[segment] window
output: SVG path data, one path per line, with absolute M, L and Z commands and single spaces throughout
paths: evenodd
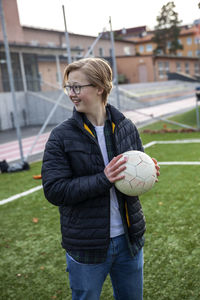
M 40 43 L 36 40 L 33 40 L 29 43 L 33 46 L 38 46 L 39 44 Z
M 195 52 L 197 57 L 200 57 L 200 50 L 196 50 L 196 52 Z
M 179 46 L 180 45 L 182 45 L 182 43 L 180 39 L 178 39 Z
M 199 75 L 199 63 L 194 63 L 194 65 L 195 75 Z
M 50 47 L 55 47 L 56 46 L 54 42 L 47 42 L 47 45 Z
M 139 47 L 139 52 L 142 53 L 144 52 L 144 47 L 145 46 L 141 45 Z
M 187 45 L 191 45 L 192 43 L 192 39 L 193 38 L 189 37 L 187 39 Z
M 125 55 L 130 55 L 131 53 L 130 52 L 130 48 L 131 47 L 127 46 L 125 48 L 124 46 L 124 51 Z
M 192 51 L 188 51 L 187 54 L 187 56 L 192 57 L 193 56 L 193 52 Z
M 164 78 L 167 77 L 167 73 L 169 72 L 169 62 L 159 62 L 158 65 L 158 74 L 160 78 Z
M 11 53 L 12 68 L 13 72 L 14 86 L 16 91 L 22 91 L 23 89 L 22 76 L 20 66 L 19 56 L 18 53 Z M 9 76 L 8 73 L 6 61 L 6 57 L 4 52 L 0 52 L 0 78 L 1 82 L 0 87 L 1 85 L 1 91 L 5 92 L 9 92 L 10 90 Z
M 91 50 L 90 51 L 91 47 L 88 47 L 88 52 L 90 50 L 89 55 L 92 56 L 93 56 L 93 50 Z
M 99 49 L 99 56 L 102 57 L 104 56 L 104 50 L 101 46 Z
M 164 77 L 164 73 L 163 64 L 164 63 L 160 62 L 158 64 L 158 73 L 160 78 L 163 78 Z
M 170 49 L 171 45 L 171 41 L 168 41 L 167 44 L 167 48 Z
M 188 74 L 190 73 L 189 67 L 189 63 L 187 61 L 185 64 L 185 73 Z
M 76 51 L 75 54 L 75 59 L 79 59 L 82 58 L 83 55 L 82 50 L 83 52 L 82 46 L 78 45 L 76 46 L 75 46 L 74 50 Z M 91 56 L 91 53 L 90 54 Z
M 165 62 L 164 65 L 166 76 L 169 71 L 169 62 Z
M 147 44 L 146 47 L 146 51 L 148 52 L 152 52 L 153 49 L 152 44 Z
M 195 44 L 200 44 L 200 37 L 195 37 Z
M 176 70 L 177 72 L 181 72 L 181 63 L 180 62 L 176 62 Z

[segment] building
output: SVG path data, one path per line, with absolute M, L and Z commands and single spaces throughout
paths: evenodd
M 140 27 L 124 29 L 115 31 L 115 35 L 120 38 L 124 40 L 128 40 L 134 42 L 135 46 L 136 55 L 153 55 L 154 51 L 156 48 L 156 44 L 152 40 L 154 35 L 154 31 L 150 30 L 145 26 Z M 192 57 L 199 57 L 200 47 L 200 26 L 196 19 L 192 25 L 181 26 L 180 36 L 179 38 L 179 42 L 183 47 L 182 51 L 178 49 L 177 56 Z
M 50 89 L 50 85 L 58 87 L 62 81 L 62 75 L 65 67 L 68 62 L 68 57 L 65 32 L 61 31 L 43 29 L 24 26 L 20 24 L 16 0 L 2 0 L 8 39 L 11 55 L 16 91 L 27 90 L 37 91 Z M 93 36 L 75 34 L 69 33 L 69 37 L 72 61 L 85 56 L 88 51 L 90 56 L 94 56 L 103 57 L 112 62 L 112 48 L 109 34 L 101 37 L 93 49 L 91 51 L 91 46 L 98 38 Z M 0 92 L 5 92 L 10 91 L 4 47 L 2 29 L 0 26 Z M 115 52 L 117 56 L 127 56 L 135 54 L 135 48 L 134 43 L 130 41 L 116 40 L 115 43 Z
M 194 21 L 194 24 L 190 26 L 182 26 L 181 29 L 179 41 L 182 45 L 183 49 L 178 51 L 176 56 L 168 54 L 166 55 L 154 55 L 154 51 L 156 47 L 156 44 L 152 42 L 152 40 L 154 33 L 144 26 L 133 28 L 123 29 L 115 31 L 115 35 L 124 40 L 128 40 L 134 42 L 136 55 L 127 57 L 117 57 L 118 73 L 126 74 L 126 82 L 145 82 L 162 81 L 168 79 L 168 73 L 178 73 L 184 74 L 189 78 L 199 76 L 200 72 L 200 32 L 198 23 Z

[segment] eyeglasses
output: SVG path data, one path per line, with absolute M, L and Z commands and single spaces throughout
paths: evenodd
M 73 86 L 69 85 L 65 85 L 64 88 L 64 92 L 68 94 L 72 91 L 77 95 L 81 93 L 81 89 L 84 87 L 91 86 L 95 86 L 92 84 L 88 84 L 84 85 L 71 85 Z

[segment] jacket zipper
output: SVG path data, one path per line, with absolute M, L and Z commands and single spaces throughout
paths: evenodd
M 96 138 L 95 137 L 94 138 L 92 134 L 87 131 L 88 130 L 84 128 L 84 129 L 78 124 L 77 124 L 78 126 L 84 134 L 86 134 L 91 140 L 93 142 L 97 145 L 102 159 L 102 161 L 105 167 L 103 156 L 98 142 Z M 110 238 L 110 202 L 109 200 L 108 210 L 109 228 L 108 226 L 108 246 L 109 248 Z M 110 190 L 109 192 L 109 198 L 110 200 Z

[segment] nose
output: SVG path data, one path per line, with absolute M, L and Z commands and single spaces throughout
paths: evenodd
M 68 93 L 69 93 L 69 96 L 73 96 L 77 94 L 75 93 L 73 87 L 70 87 L 70 89 Z

